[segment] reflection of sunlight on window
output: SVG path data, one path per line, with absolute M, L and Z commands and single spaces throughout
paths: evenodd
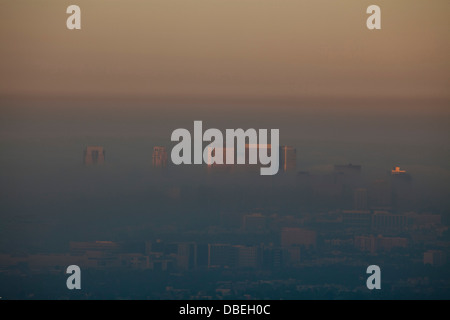
M 405 170 L 401 170 L 400 167 L 396 166 L 398 167 L 393 167 L 395 168 L 391 170 L 392 174 L 396 174 L 405 173 L 407 172 Z

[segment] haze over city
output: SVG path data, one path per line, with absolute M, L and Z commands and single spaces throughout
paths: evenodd
M 382 10 L 382 30 L 366 29 L 366 8 L 372 1 L 348 1 L 190 0 L 160 1 L 78 0 L 82 16 L 82 30 L 67 30 L 67 1 L 0 1 L 0 292 L 5 299 L 135 299 L 358 299 L 449 298 L 450 214 L 450 86 L 449 1 L 376 1 Z M 173 165 L 171 133 L 180 127 L 192 131 L 194 121 L 202 121 L 204 128 L 280 129 L 280 170 L 275 176 L 262 176 L 249 165 Z M 87 278 L 83 293 L 70 293 L 66 291 L 64 269 L 68 263 L 78 263 Z M 364 286 L 365 268 L 375 262 L 383 268 L 383 291 L 373 294 Z

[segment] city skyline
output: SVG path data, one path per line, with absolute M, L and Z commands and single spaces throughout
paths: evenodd
M 450 299 L 450 44 L 448 40 L 450 0 L 395 0 L 360 1 L 266 0 L 79 0 L 74 5 L 55 0 L 0 1 L 0 299 L 37 300 L 85 299 L 188 300 L 257 300 L 386 299 Z M 369 28 L 372 17 L 376 23 L 380 28 Z M 370 7 L 381 11 L 371 17 Z

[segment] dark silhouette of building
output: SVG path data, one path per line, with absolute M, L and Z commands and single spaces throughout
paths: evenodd
M 197 247 L 196 243 L 192 242 L 182 242 L 177 244 L 177 264 L 178 268 L 185 270 L 191 270 L 196 268 L 197 266 Z
M 164 168 L 166 168 L 167 167 L 168 155 L 166 151 L 166 148 L 162 146 L 156 146 L 153 148 L 152 161 L 153 167 Z
M 398 167 L 394 167 L 390 172 L 390 180 L 392 188 L 392 202 L 394 210 L 412 210 L 415 199 L 412 195 L 412 180 L 410 174 L 403 170 Z
M 296 150 L 294 147 L 290 146 L 282 146 L 281 145 L 279 154 L 280 158 L 280 163 L 279 161 L 280 169 L 282 172 L 286 172 L 295 171 L 296 167 Z
M 411 178 L 411 176 L 404 170 L 400 169 L 400 167 L 394 167 L 391 171 L 391 177 L 399 181 L 400 180 L 404 181 L 405 182 L 410 182 Z
M 83 156 L 84 161 L 84 165 L 88 166 L 93 165 L 100 165 L 104 164 L 105 160 L 105 151 L 103 147 L 101 146 L 87 146 L 84 151 L 84 158 Z

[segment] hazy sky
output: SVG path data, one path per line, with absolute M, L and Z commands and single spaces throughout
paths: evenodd
M 397 0 L 393 1 L 375 0 L 282 0 L 80 0 L 74 1 L 52 0 L 0 0 L 0 95 L 13 94 L 48 95 L 110 95 L 225 96 L 274 97 L 327 96 L 384 96 L 448 98 L 450 81 L 449 0 Z M 66 28 L 66 7 L 72 4 L 80 5 L 82 13 L 82 30 L 72 32 Z M 380 5 L 382 12 L 382 30 L 371 31 L 366 28 L 366 8 L 371 4 Z
M 107 230 L 109 238 L 120 227 L 134 223 L 133 215 L 166 214 L 155 207 L 161 193 L 148 192 L 150 184 L 160 184 L 151 173 L 152 147 L 158 145 L 171 146 L 170 133 L 177 128 L 192 130 L 194 120 L 204 120 L 204 128 L 280 128 L 280 144 L 293 145 L 297 150 L 297 171 L 332 172 L 334 164 L 362 164 L 365 174 L 383 179 L 393 166 L 399 166 L 411 173 L 419 200 L 426 200 L 444 212 L 449 212 L 450 150 L 450 0 L 0 0 L 0 217 L 19 215 L 58 217 L 60 225 L 45 224 L 4 219 L 0 226 L 0 249 L 17 247 L 25 243 L 64 244 L 86 233 L 100 237 L 99 230 Z M 106 151 L 106 166 L 95 172 L 82 166 L 84 148 L 88 145 L 102 145 Z M 366 8 L 372 4 L 380 5 L 382 12 L 382 30 L 368 31 Z M 82 30 L 68 30 L 66 8 L 74 3 L 81 7 Z M 204 183 L 193 175 L 183 174 L 188 190 L 194 190 L 192 182 Z M 224 199 L 224 203 L 242 211 L 241 202 Z M 184 208 L 172 210 L 193 221 L 202 221 L 186 214 Z M 180 170 L 199 170 L 192 166 L 176 168 Z M 198 201 L 188 193 L 187 200 Z

